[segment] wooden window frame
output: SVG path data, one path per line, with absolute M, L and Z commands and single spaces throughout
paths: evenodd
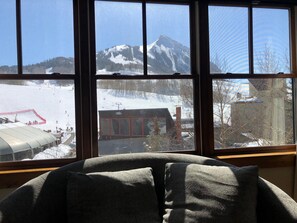
M 22 75 L 22 49 L 20 3 L 21 0 L 16 0 L 17 6 L 17 24 L 18 74 L 8 75 L 0 74 L 0 80 L 12 79 L 13 80 L 73 80 L 75 85 L 75 98 L 77 149 L 77 157 L 70 159 L 63 159 L 13 162 L 6 162 L 0 163 L 1 176 L 7 176 L 7 174 L 26 174 L 31 169 L 35 169 L 39 173 L 79 160 L 85 159 L 98 156 L 97 98 L 96 85 L 97 80 L 143 80 L 160 79 L 185 80 L 189 79 L 193 81 L 194 108 L 195 143 L 196 147 L 196 151 L 182 151 L 182 153 L 201 155 L 215 157 L 223 160 L 225 155 L 234 154 L 242 154 L 263 153 L 257 148 L 243 148 L 239 149 L 215 151 L 213 146 L 212 109 L 212 79 L 219 78 L 232 78 L 225 74 L 223 77 L 216 75 L 210 75 L 209 60 L 208 12 L 208 6 L 215 4 L 225 4 L 238 5 L 238 1 L 199 1 L 181 0 L 164 2 L 155 0 L 150 1 L 138 0 L 130 2 L 139 2 L 143 4 L 143 29 L 144 55 L 146 55 L 146 28 L 145 3 L 174 4 L 184 4 L 189 5 L 190 27 L 191 73 L 186 75 L 173 76 L 171 75 L 147 75 L 147 68 L 143 67 L 146 75 L 128 76 L 123 75 L 115 77 L 108 75 L 96 75 L 95 26 L 94 0 L 73 0 L 73 6 L 75 57 L 75 75 L 44 75 L 40 74 L 28 75 Z M 270 153 L 277 154 L 281 152 L 292 151 L 284 156 L 290 157 L 290 165 L 296 145 L 287 145 L 265 148 L 265 152 Z M 296 77 L 296 67 L 295 20 L 291 19 L 292 39 L 293 52 L 294 58 L 292 58 L 294 72 L 291 76 Z M 263 5 L 281 7 L 285 5 L 283 3 L 294 4 L 294 0 L 288 0 L 279 5 L 275 4 Z M 246 0 L 240 1 L 240 5 L 251 5 L 253 1 Z M 239 75 L 233 78 L 248 78 L 246 75 Z M 144 56 L 144 64 L 148 63 Z M 250 160 L 246 156 L 245 161 Z M 236 161 L 239 158 L 233 157 Z M 261 74 L 256 76 L 261 78 Z M 226 160 L 231 159 L 226 156 Z M 22 169 L 26 169 L 23 171 L 18 171 Z M 260 157 L 257 162 L 261 161 Z M 271 160 L 276 157 L 274 155 Z M 269 78 L 269 75 L 264 77 Z M 270 0 L 269 3 L 274 2 Z
M 193 91 L 196 91 L 199 95 L 198 85 L 194 85 L 198 82 L 199 77 L 196 63 L 197 59 L 196 50 L 196 39 L 197 39 L 195 30 L 197 26 L 196 20 L 195 9 L 195 2 L 188 0 L 164 1 L 166 2 L 150 0 L 152 1 L 138 0 L 127 1 L 111 0 L 114 2 L 134 2 L 142 4 L 142 16 L 143 56 L 143 75 L 122 75 L 96 74 L 96 65 L 95 56 L 92 57 L 92 66 L 91 83 L 96 87 L 92 89 L 94 98 L 93 100 L 97 106 L 96 84 L 98 80 L 145 80 L 193 80 Z M 168 74 L 148 74 L 147 64 L 148 66 L 147 55 L 147 23 L 146 6 L 147 4 L 174 5 L 185 5 L 189 7 L 189 16 L 190 46 L 190 50 L 191 62 L 190 60 L 191 69 L 190 74 L 182 74 L 178 75 Z M 196 154 L 200 154 L 199 149 L 200 151 L 200 137 L 198 137 L 199 131 L 199 110 L 199 106 L 196 106 L 194 102 L 193 110 L 194 112 L 195 128 L 196 130 L 195 135 L 196 135 L 194 144 L 196 145 L 196 150 L 188 151 L 182 151 L 186 153 L 188 152 Z M 93 115 L 93 120 L 92 131 L 95 132 L 97 131 L 97 116 Z M 95 55 L 95 41 L 96 40 L 92 39 L 91 46 L 92 55 Z M 97 114 L 97 109 L 94 105 L 93 110 L 93 114 Z M 96 145 L 98 141 L 94 141 L 93 144 Z M 93 23 L 93 30 L 96 30 Z M 97 0 L 100 1 L 105 1 L 103 0 Z
M 201 114 L 202 129 L 207 129 L 207 131 L 202 131 L 202 144 L 204 149 L 203 154 L 207 156 L 213 156 L 218 157 L 223 155 L 242 154 L 250 154 L 278 152 L 292 152 L 296 151 L 296 144 L 273 146 L 232 148 L 216 149 L 214 147 L 214 137 L 213 116 L 208 114 L 213 114 L 213 97 L 212 82 L 213 80 L 228 79 L 238 79 L 257 78 L 261 79 L 282 78 L 292 78 L 293 80 L 297 77 L 296 62 L 295 16 L 296 13 L 293 5 L 289 5 L 284 3 L 279 4 L 263 3 L 256 3 L 256 5 L 251 1 L 245 1 L 241 3 L 234 1 L 229 1 L 225 2 L 219 1 L 209 1 L 207 2 L 203 2 L 199 4 L 200 24 L 200 32 L 203 35 L 200 40 L 200 53 L 206 57 L 200 58 L 200 64 L 204 64 L 206 66 L 201 66 L 201 83 L 205 83 L 201 87 L 201 106 L 205 108 L 201 110 L 202 116 Z M 248 30 L 249 28 L 248 35 L 249 47 L 248 51 L 249 55 L 249 66 L 250 74 L 211 74 L 209 65 L 210 57 L 209 47 L 208 8 L 210 6 L 231 6 L 248 7 Z M 291 73 L 287 74 L 278 74 L 277 76 L 274 74 L 253 74 L 253 37 L 252 8 L 273 8 L 277 9 L 285 8 L 290 10 L 290 19 L 289 23 L 290 29 L 291 58 L 292 65 Z M 296 99 L 294 93 L 296 84 L 292 83 L 293 93 L 293 113 L 296 113 L 294 102 Z M 294 135 L 295 137 L 295 130 L 293 126 Z M 293 118 L 295 120 L 295 114 Z

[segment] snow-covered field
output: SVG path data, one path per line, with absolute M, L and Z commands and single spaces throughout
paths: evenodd
M 65 130 L 72 127 L 75 130 L 75 116 L 74 93 L 74 86 L 57 86 L 48 82 L 40 84 L 38 84 L 31 82 L 27 82 L 27 85 L 12 85 L 0 84 L 0 118 L 7 117 L 12 120 L 16 119 L 21 122 L 26 123 L 36 121 L 41 122 L 40 118 L 31 111 L 31 112 L 6 115 L 2 113 L 6 113 L 15 112 L 33 109 L 39 115 L 46 120 L 46 124 L 39 124 L 34 126 L 46 130 L 50 130 L 53 132 L 60 129 Z M 97 89 L 98 110 L 138 109 L 157 108 L 167 108 L 173 117 L 178 106 L 182 107 L 182 118 L 193 118 L 193 108 L 185 107 L 180 96 L 170 96 L 157 94 L 153 93 L 137 94 L 127 91 L 123 93 L 118 93 L 113 90 Z M 244 95 L 248 95 L 248 84 L 242 84 L 239 91 Z M 230 113 L 230 106 L 226 106 L 226 118 Z M 214 110 L 214 113 L 218 113 L 219 111 Z M 214 105 L 215 110 L 218 106 Z
M 52 84 L 48 82 L 38 84 L 33 82 L 27 82 L 26 85 L 14 85 L 0 84 L 0 118 L 8 118 L 12 121 L 16 120 L 24 123 L 35 122 L 33 126 L 44 130 L 54 132 L 59 131 L 66 132 L 72 127 L 75 133 L 75 115 L 74 90 L 74 86 L 60 86 Z M 97 110 L 139 109 L 158 108 L 167 108 L 173 118 L 176 112 L 176 107 L 181 107 L 182 111 L 182 118 L 193 118 L 193 108 L 184 106 L 181 96 L 173 96 L 139 92 L 138 93 L 126 91 L 120 93 L 114 90 L 97 89 Z M 49 158 L 55 154 L 60 158 L 71 152 L 69 148 L 63 147 L 55 147 L 50 151 L 45 151 L 34 159 Z M 241 92 L 247 95 L 247 85 L 242 85 Z M 229 104 L 225 112 L 227 118 L 230 114 L 230 107 Z M 21 111 L 30 111 L 28 112 L 19 112 Z M 74 139 L 72 143 L 75 143 L 75 137 Z M 213 109 L 216 109 L 216 104 Z
M 74 94 L 74 90 L 73 86 L 58 86 L 47 83 L 39 84 L 30 83 L 29 85 L 12 85 L 0 84 L 0 98 L 1 102 L 0 107 L 0 117 L 7 117 L 14 120 L 16 118 L 19 122 L 28 123 L 31 119 L 32 123 L 36 119 L 39 121 L 38 117 L 30 112 L 24 113 L 5 115 L 1 115 L 1 113 L 6 113 L 15 112 L 33 109 L 43 118 L 47 121 L 43 124 L 34 126 L 46 130 L 55 131 L 60 128 L 64 130 L 71 127 L 75 128 L 75 115 Z M 140 108 L 144 109 L 149 108 L 168 108 L 172 116 L 175 114 L 175 110 L 177 106 L 182 106 L 182 118 L 189 118 L 193 117 L 193 109 L 184 107 L 181 98 L 178 96 L 169 96 L 152 93 L 146 93 L 145 97 L 127 93 L 121 95 L 117 94 L 113 90 L 97 89 L 98 106 L 98 110 L 136 109 Z
M 74 90 L 73 86 L 60 86 L 52 84 L 48 82 L 42 83 L 27 82 L 26 85 L 14 85 L 0 84 L 0 118 L 7 118 L 11 121 L 18 121 L 27 124 L 31 123 L 36 127 L 46 131 L 50 130 L 53 134 L 58 131 L 65 133 L 64 136 L 68 135 L 67 133 L 72 127 L 75 133 L 75 117 Z M 193 118 L 193 109 L 184 107 L 180 96 L 171 96 L 161 95 L 153 93 L 139 94 L 127 91 L 123 94 L 119 94 L 113 90 L 97 89 L 98 101 L 98 110 L 136 109 L 140 108 L 144 109 L 151 108 L 167 108 L 173 117 L 177 106 L 182 106 L 182 118 Z M 69 146 L 60 145 L 46 150 L 38 154 L 32 159 L 43 159 L 67 157 L 72 152 Z M 71 143 L 75 144 L 75 137 Z
M 34 126 L 44 130 L 48 130 L 55 131 L 60 128 L 65 129 L 68 127 L 75 127 L 75 118 L 74 99 L 74 89 L 70 86 L 66 87 L 62 87 L 53 85 L 46 83 L 39 85 L 31 83 L 31 84 L 27 86 L 23 85 L 12 85 L 0 84 L 0 98 L 1 102 L 0 107 L 0 113 L 23 111 L 24 110 L 33 109 L 42 117 L 46 120 L 45 124 L 38 125 Z M 27 123 L 31 119 L 36 119 L 36 117 L 32 116 L 32 113 L 24 113 L 16 116 L 19 122 Z M 35 120 L 31 120 L 32 122 Z

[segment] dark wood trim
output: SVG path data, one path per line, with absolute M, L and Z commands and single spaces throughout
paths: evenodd
M 144 0 L 142 2 L 142 23 L 143 47 L 143 73 L 146 77 L 148 74 L 148 69 L 147 62 L 148 64 L 147 53 L 147 20 L 146 1 Z
M 82 111 L 80 101 L 81 103 L 81 80 L 80 69 L 81 71 L 80 64 L 80 53 L 79 48 L 80 44 L 79 39 L 79 0 L 73 0 L 73 11 L 74 17 L 73 15 L 74 23 L 74 50 L 75 72 L 75 100 L 75 104 L 76 136 L 76 155 L 77 159 L 82 159 L 83 155 L 82 154 L 82 117 Z
M 122 75 L 117 76 L 109 75 L 103 75 L 99 74 L 101 75 L 96 75 L 96 78 L 99 79 L 104 79 L 121 80 L 138 79 L 148 80 L 163 79 L 193 79 L 193 75 L 167 75 L 169 74 L 159 75 Z
M 90 0 L 78 0 L 78 38 L 79 70 L 78 74 L 80 78 L 80 91 L 81 95 L 80 99 L 81 129 L 81 158 L 84 159 L 92 157 L 92 151 L 93 147 L 92 138 L 92 118 L 91 99 L 92 95 L 91 90 L 91 67 L 90 42 L 90 5 L 95 3 Z
M 199 77 L 198 56 L 197 56 L 199 51 L 198 46 L 198 37 L 199 35 L 197 27 L 198 27 L 198 3 L 196 2 L 191 2 L 190 7 L 189 5 L 190 25 L 189 23 L 190 29 L 190 33 L 191 65 L 191 73 L 193 77 L 193 98 L 194 122 L 195 138 L 194 144 L 196 149 L 196 153 L 198 154 L 202 154 L 201 135 L 201 130 L 200 125 L 201 127 L 200 117 L 201 113 L 200 110 L 201 106 L 200 101 L 200 93 L 199 89 L 200 84 Z
M 19 76 L 23 73 L 23 69 L 22 50 L 22 34 L 21 17 L 21 0 L 16 0 L 16 31 L 17 37 L 16 35 L 17 43 L 17 58 L 18 76 Z
M 291 60 L 291 72 L 296 75 L 297 73 L 297 63 L 296 59 L 297 55 L 296 48 L 296 29 L 297 31 L 296 24 L 296 13 L 295 7 L 291 7 L 290 10 L 290 38 L 291 48 L 290 52 Z
M 211 155 L 213 146 L 214 148 L 214 140 L 213 121 L 213 117 L 209 114 L 213 114 L 212 103 L 213 99 L 212 98 L 212 84 L 211 79 L 209 74 L 210 72 L 210 63 L 209 46 L 208 9 L 208 4 L 203 1 L 199 3 L 199 33 L 200 37 L 199 41 L 200 51 L 200 59 L 199 57 L 200 65 L 200 81 L 201 103 L 201 127 L 203 130 L 201 135 L 202 137 L 202 145 L 203 151 L 202 155 L 207 156 Z
M 32 179 L 39 176 L 40 175 L 49 171 L 56 169 L 55 167 L 53 168 L 46 168 L 30 169 L 26 170 L 10 171 L 0 171 L 0 189 L 9 188 L 16 188 L 27 182 Z
M 285 167 L 289 167 L 289 166 L 293 167 L 295 166 L 296 158 L 296 152 L 281 152 L 277 153 L 273 153 L 257 154 L 239 155 L 223 156 L 225 155 L 217 156 L 212 157 L 215 158 L 224 162 L 226 162 L 236 166 L 241 166 L 256 165 L 261 168 L 272 168 Z
M 293 73 L 291 74 L 211 74 L 211 78 L 216 79 L 257 79 L 274 78 L 296 78 L 297 76 L 297 75 Z
M 20 171 L 23 169 L 30 169 L 41 168 L 60 167 L 79 160 L 76 158 L 70 158 L 68 159 L 58 159 L 38 160 L 31 160 L 25 161 L 5 162 L 1 162 L 0 165 L 0 171 L 11 170 L 15 170 Z
M 47 74 L 24 74 L 20 76 L 21 75 L 9 74 L 0 74 L 0 80 L 58 80 L 62 79 L 68 80 L 75 79 L 76 77 L 76 76 L 72 74 L 66 75 L 63 74 L 59 75 L 55 74 L 51 75 Z
M 284 7 L 284 5 L 287 5 L 296 4 L 296 0 L 209 0 L 209 3 L 214 4 L 220 4 L 239 5 L 247 5 L 251 4 L 254 6 L 260 6 L 258 7 L 265 6 Z
M 282 145 L 278 146 L 272 146 L 254 147 L 250 147 L 236 148 L 218 149 L 214 149 L 213 154 L 214 155 L 225 155 L 248 154 L 259 154 L 275 152 L 295 152 L 296 150 L 296 145 Z
M 95 4 L 93 3 L 89 5 L 89 23 L 90 29 L 89 27 L 90 35 L 90 65 L 91 73 L 90 71 L 91 81 L 91 102 L 90 107 L 91 105 L 92 122 L 91 126 L 92 140 L 92 156 L 94 157 L 98 156 L 98 127 L 97 123 L 98 117 L 98 113 L 97 98 L 101 95 L 97 96 L 97 88 L 96 71 L 97 67 L 96 62 L 96 40 L 95 35 L 96 37 L 95 16 Z
M 253 11 L 252 7 L 248 7 L 248 46 L 249 64 L 249 70 L 250 74 L 254 74 L 254 52 L 253 35 Z

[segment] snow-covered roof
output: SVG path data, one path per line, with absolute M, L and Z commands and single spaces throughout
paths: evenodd
M 0 124 L 0 155 L 5 155 L 24 151 L 40 147 L 52 143 L 57 140 L 52 134 L 45 132 L 40 129 L 18 122 L 16 123 L 12 123 Z
M 243 97 L 241 98 L 236 100 L 235 103 L 262 103 L 263 101 L 256 97 Z

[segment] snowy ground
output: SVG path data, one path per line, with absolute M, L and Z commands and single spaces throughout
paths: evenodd
M 6 117 L 4 113 L 21 111 L 33 109 L 39 115 L 46 120 L 45 124 L 35 124 L 34 126 L 42 129 L 43 130 L 49 130 L 53 132 L 60 130 L 65 131 L 71 128 L 75 131 L 75 117 L 74 94 L 74 90 L 73 86 L 59 86 L 51 84 L 47 82 L 41 84 L 37 84 L 32 82 L 28 82 L 27 85 L 12 85 L 0 84 L 0 118 Z M 152 93 L 146 93 L 144 97 L 142 94 L 135 95 L 131 92 L 126 92 L 120 95 L 113 90 L 97 89 L 98 110 L 136 109 L 140 108 L 144 109 L 149 108 L 167 108 L 173 117 L 178 106 L 182 107 L 182 118 L 193 118 L 193 108 L 184 107 L 181 97 L 177 96 L 169 96 Z M 16 118 L 15 113 L 7 118 L 12 119 L 17 118 L 18 121 L 25 123 L 36 120 L 40 121 L 35 113 L 30 112 L 26 113 L 19 113 Z M 61 154 L 59 156 L 64 152 L 69 154 L 69 148 L 54 148 L 52 153 L 59 154 L 53 151 L 61 150 Z M 230 106 L 227 106 L 226 115 L 230 114 Z M 245 84 L 241 91 L 246 93 L 247 89 Z M 45 155 L 45 157 L 49 157 L 49 155 Z
M 43 130 L 54 132 L 59 131 L 66 132 L 66 129 L 73 128 L 75 132 L 75 117 L 74 94 L 74 90 L 73 86 L 59 86 L 51 84 L 48 82 L 40 84 L 30 82 L 25 85 L 12 85 L 0 84 L 0 98 L 1 102 L 0 107 L 0 118 L 7 118 L 12 121 L 16 120 L 25 123 L 37 121 L 40 123 L 45 118 L 45 124 L 38 124 L 35 122 L 34 126 Z M 173 117 L 175 113 L 176 106 L 182 106 L 182 114 L 184 118 L 193 118 L 193 113 L 192 109 L 183 107 L 182 104 L 181 98 L 177 96 L 167 96 L 150 93 L 146 93 L 145 97 L 132 95 L 134 94 L 117 95 L 111 90 L 97 89 L 98 99 L 98 110 L 136 109 L 139 108 L 168 108 Z M 69 154 L 69 148 L 63 147 L 53 147 L 50 152 L 48 150 L 33 159 L 50 158 L 53 154 L 57 155 L 53 157 L 61 158 L 65 154 Z M 56 152 L 61 149 L 61 153 Z M 32 110 L 36 111 L 37 115 Z M 72 142 L 75 143 L 75 138 Z

